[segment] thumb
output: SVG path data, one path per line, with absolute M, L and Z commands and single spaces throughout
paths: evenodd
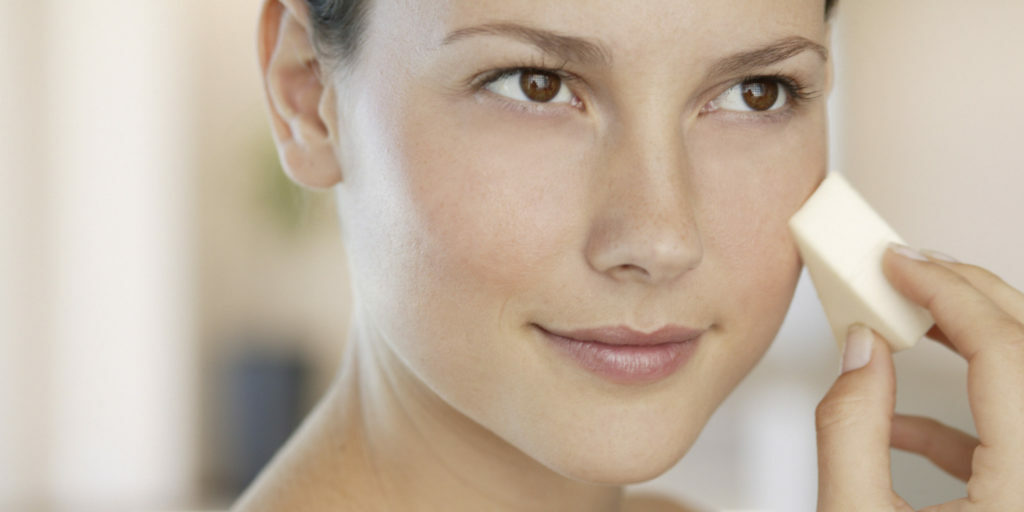
M 858 324 L 850 328 L 843 356 L 842 373 L 820 403 L 816 411 L 819 476 L 818 512 L 845 510 L 884 510 L 892 507 L 894 496 L 891 485 L 889 448 L 891 427 L 895 398 L 895 379 L 890 349 L 885 340 L 866 327 Z

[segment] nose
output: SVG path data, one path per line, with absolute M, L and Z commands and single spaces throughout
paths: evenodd
M 594 206 L 585 252 L 590 267 L 617 281 L 643 283 L 652 285 L 670 282 L 698 266 L 703 258 L 703 247 L 698 227 L 691 183 L 691 166 L 681 137 L 673 130 L 659 130 L 660 135 L 646 136 L 625 132 L 614 142 L 607 145 L 600 167 L 595 170 Z

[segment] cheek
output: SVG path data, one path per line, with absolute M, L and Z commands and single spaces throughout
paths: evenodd
M 421 116 L 422 121 L 411 120 L 400 137 L 410 143 L 403 156 L 402 173 L 408 183 L 409 203 L 414 210 L 418 235 L 425 246 L 425 253 L 437 256 L 433 263 L 441 273 L 469 276 L 508 288 L 524 282 L 528 274 L 554 265 L 570 251 L 574 233 L 583 223 L 581 216 L 585 210 L 580 192 L 587 175 L 582 158 L 582 130 L 565 125 L 580 121 L 570 119 L 520 120 L 521 114 L 502 111 L 497 107 L 462 103 L 439 106 L 449 111 L 449 115 L 427 110 Z
M 400 357 L 429 386 L 460 412 L 486 425 L 495 425 L 495 416 L 531 409 L 511 407 L 515 397 L 499 398 L 512 389 L 522 391 L 523 376 L 538 369 L 522 337 L 522 325 L 516 312 L 517 301 L 546 282 L 566 276 L 564 269 L 578 263 L 580 231 L 586 228 L 585 185 L 589 170 L 583 157 L 586 129 L 565 125 L 574 119 L 532 120 L 472 102 L 407 105 L 398 109 L 405 115 L 389 127 L 387 160 L 373 170 L 388 176 L 372 180 L 376 201 L 362 201 L 368 210 L 355 213 L 367 223 L 361 233 L 382 241 L 361 262 L 375 274 L 367 279 L 363 301 Z M 392 207 L 379 206 L 389 200 Z
M 407 361 L 440 389 L 459 390 L 467 386 L 443 384 L 446 379 L 471 378 L 481 382 L 497 376 L 477 376 L 465 368 L 489 368 L 469 362 L 491 358 L 513 359 L 513 348 L 497 343 L 511 326 L 502 324 L 505 303 L 550 274 L 557 274 L 578 250 L 576 242 L 585 210 L 579 191 L 587 174 L 581 159 L 580 129 L 564 125 L 572 120 L 526 120 L 517 114 L 468 101 L 409 99 L 403 102 L 382 102 L 378 106 L 389 122 L 379 129 L 382 134 L 374 147 L 389 149 L 367 160 L 376 175 L 347 183 L 354 203 L 346 205 L 354 220 L 348 248 L 354 267 L 369 269 L 359 297 L 378 320 Z
M 787 226 L 788 221 L 823 178 L 827 169 L 827 148 L 824 109 L 820 108 L 784 123 L 739 127 L 716 121 L 707 122 L 691 135 L 690 143 L 700 201 L 701 223 L 711 240 L 710 246 L 724 259 L 743 258 L 762 251 L 760 260 L 780 258 L 788 260 L 795 257 L 796 251 Z
M 825 175 L 827 168 L 827 151 L 824 110 L 818 110 L 778 126 L 766 125 L 741 128 L 711 122 L 694 131 L 690 139 L 691 156 L 695 170 L 695 186 L 699 188 L 700 221 L 707 259 L 715 267 L 713 271 L 722 285 L 720 298 L 734 317 L 730 319 L 733 325 L 742 325 L 751 334 L 740 341 L 763 343 L 765 349 L 786 314 L 800 269 L 800 260 L 788 228 L 788 221 Z M 765 322 L 770 318 L 778 322 Z

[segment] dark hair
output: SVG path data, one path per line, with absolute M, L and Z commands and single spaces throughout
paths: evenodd
M 360 45 L 365 27 L 368 0 L 306 0 L 309 7 L 310 20 L 314 31 L 313 38 L 314 45 L 319 55 L 326 58 L 330 62 L 336 62 L 354 54 Z M 838 0 L 825 0 L 825 18 L 829 18 Z
M 306 0 L 309 8 L 310 21 L 313 28 L 313 44 L 319 56 L 324 57 L 330 62 L 336 62 L 354 54 L 360 44 L 366 23 L 367 0 Z
M 825 16 L 828 20 L 835 7 L 839 0 L 826 0 L 825 5 Z

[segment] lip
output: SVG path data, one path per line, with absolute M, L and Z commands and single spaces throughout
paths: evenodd
M 650 383 L 668 377 L 686 363 L 695 350 L 704 330 L 675 325 L 668 325 L 650 333 L 643 333 L 624 326 L 562 331 L 547 329 L 538 325 L 539 329 L 558 351 L 567 356 L 585 369 L 614 382 L 628 384 Z

